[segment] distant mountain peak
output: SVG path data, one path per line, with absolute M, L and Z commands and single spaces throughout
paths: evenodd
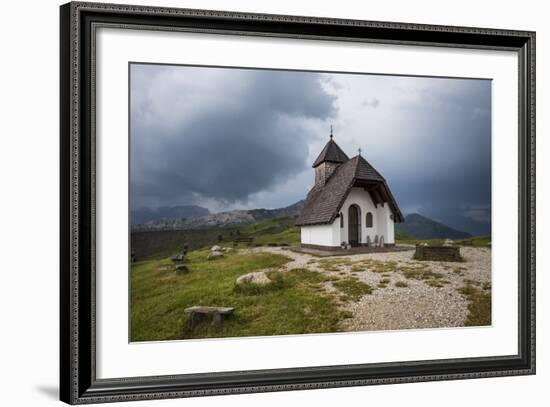
M 443 239 L 447 238 L 452 239 L 460 239 L 472 237 L 469 233 L 468 233 L 454 229 L 442 223 L 433 220 L 417 213 L 413 213 L 406 215 L 404 222 L 395 225 L 396 230 L 416 239 Z

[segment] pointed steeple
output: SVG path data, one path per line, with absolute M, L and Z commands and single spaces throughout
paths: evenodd
M 330 139 L 325 146 L 311 167 L 315 168 L 324 162 L 328 162 L 340 164 L 347 161 L 349 158 L 344 152 L 336 143 L 333 139 L 332 125 L 331 128 Z

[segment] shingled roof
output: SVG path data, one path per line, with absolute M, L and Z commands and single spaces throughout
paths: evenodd
M 338 167 L 322 187 L 314 186 L 308 194 L 301 214 L 295 224 L 301 226 L 323 224 L 329 224 L 334 221 L 351 189 L 355 186 L 363 187 L 368 190 L 375 203 L 388 203 L 393 214 L 395 222 L 402 222 L 404 218 L 384 178 L 362 156 L 358 155 L 346 161 Z
M 331 135 L 329 142 L 325 146 L 315 161 L 312 166 L 314 168 L 326 161 L 336 163 L 343 163 L 349 160 L 348 156 L 345 153 L 333 140 Z

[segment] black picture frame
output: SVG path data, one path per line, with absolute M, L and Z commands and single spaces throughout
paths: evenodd
M 106 4 L 73 2 L 60 6 L 60 138 L 61 158 L 60 173 L 61 193 L 60 218 L 60 397 L 62 401 L 72 404 L 92 403 L 318 388 L 535 374 L 535 32 L 320 18 Z M 176 30 L 196 32 L 381 43 L 516 51 L 519 58 L 519 165 L 518 172 L 519 228 L 518 299 L 519 321 L 519 348 L 517 354 L 497 357 L 489 357 L 313 367 L 267 370 L 107 379 L 96 379 L 95 317 L 95 173 L 94 126 L 95 98 L 94 41 L 95 29 L 101 26 L 114 26 L 141 30 Z

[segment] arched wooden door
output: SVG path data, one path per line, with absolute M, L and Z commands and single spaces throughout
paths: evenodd
M 348 213 L 348 241 L 351 246 L 358 246 L 360 242 L 360 219 L 361 219 L 359 207 L 356 205 L 350 205 Z

